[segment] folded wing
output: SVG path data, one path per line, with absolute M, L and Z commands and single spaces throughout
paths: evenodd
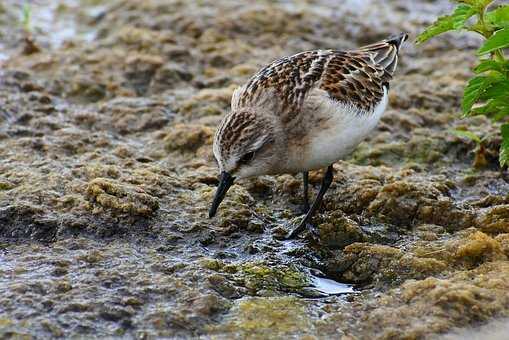
M 291 120 L 298 115 L 306 97 L 312 89 L 324 89 L 332 99 L 354 105 L 363 111 L 369 112 L 379 103 L 383 96 L 385 87 L 389 88 L 389 83 L 396 68 L 398 60 L 398 52 L 402 42 L 406 40 L 406 33 L 395 37 L 351 51 L 325 50 L 319 50 L 303 52 L 292 56 L 281 58 L 263 68 L 249 80 L 247 84 L 236 90 L 232 99 L 232 110 L 259 105 L 259 101 L 277 101 L 283 120 Z

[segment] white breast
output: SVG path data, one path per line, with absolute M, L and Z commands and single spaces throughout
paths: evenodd
M 319 98 L 313 99 L 314 103 L 313 112 L 309 112 L 310 123 L 307 127 L 309 132 L 308 137 L 308 146 L 306 152 L 303 152 L 300 157 L 300 171 L 323 168 L 335 162 L 351 153 L 359 143 L 365 139 L 376 126 L 387 106 L 388 100 L 387 88 L 384 87 L 384 96 L 378 105 L 374 108 L 373 112 L 363 112 L 351 105 L 347 105 L 331 99 L 327 96 L 323 95 Z

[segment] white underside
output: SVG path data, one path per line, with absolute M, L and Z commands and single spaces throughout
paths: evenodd
M 311 129 L 309 137 L 309 145 L 308 150 L 305 154 L 301 156 L 300 162 L 299 171 L 305 171 L 315 169 L 323 168 L 343 158 L 352 152 L 358 144 L 364 140 L 376 126 L 384 112 L 388 102 L 388 95 L 387 90 L 384 86 L 384 96 L 378 105 L 374 108 L 373 112 L 361 112 L 350 105 L 346 105 L 337 101 L 333 100 L 328 97 L 322 97 L 320 103 L 318 112 L 314 114 L 315 120 L 321 119 L 326 121 L 318 128 Z

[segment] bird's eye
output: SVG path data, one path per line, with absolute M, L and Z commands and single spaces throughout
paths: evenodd
M 241 164 L 245 164 L 249 162 L 254 158 L 255 154 L 255 152 L 249 152 L 247 153 L 241 157 L 240 162 Z

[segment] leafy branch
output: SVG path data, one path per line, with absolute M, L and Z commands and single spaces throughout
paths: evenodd
M 468 83 L 465 88 L 462 103 L 463 116 L 483 115 L 488 117 L 493 121 L 502 123 L 501 128 L 502 142 L 499 153 L 499 161 L 501 166 L 509 166 L 509 124 L 508 120 L 509 114 L 509 63 L 503 50 L 509 47 L 509 5 L 494 6 L 494 0 L 454 0 L 458 4 L 452 14 L 439 17 L 434 23 L 423 31 L 417 38 L 417 43 L 423 43 L 432 38 L 445 32 L 466 30 L 479 34 L 485 39 L 483 44 L 478 50 L 479 64 L 472 70 L 477 74 Z M 455 134 L 471 139 L 479 144 L 480 138 L 474 135 L 464 131 Z

